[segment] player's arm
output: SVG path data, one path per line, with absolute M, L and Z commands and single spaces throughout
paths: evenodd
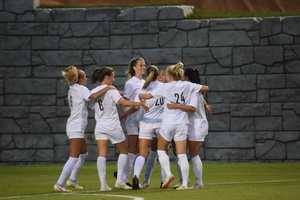
M 96 99 L 103 95 L 104 94 L 109 90 L 116 89 L 114 86 L 108 86 L 104 88 L 94 93 L 93 93 L 88 97 L 91 99 Z
M 118 103 L 122 105 L 122 106 L 131 107 L 138 107 L 142 106 L 147 113 L 149 109 L 149 107 L 143 102 L 138 102 L 128 101 L 122 98 L 121 97 L 118 101 Z
M 196 110 L 196 108 L 192 106 L 188 105 L 183 105 L 177 104 L 174 102 L 170 102 L 172 103 L 169 103 L 166 105 L 168 109 L 179 109 L 185 112 L 195 112 Z
M 211 106 L 209 106 L 205 100 L 203 100 L 204 106 L 205 111 L 207 115 L 211 115 L 212 113 Z
M 205 85 L 202 85 L 202 87 L 200 89 L 201 92 L 208 92 L 209 91 L 209 87 Z
M 139 110 L 140 107 L 139 106 L 136 106 L 132 107 L 126 111 L 124 112 L 123 113 L 120 117 L 120 121 L 121 120 L 134 113 Z
M 154 97 L 151 93 L 140 93 L 138 97 L 141 99 L 150 99 Z

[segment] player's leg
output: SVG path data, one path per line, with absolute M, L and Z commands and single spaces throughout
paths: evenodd
M 66 192 L 64 191 L 69 191 L 71 190 L 67 190 L 63 185 L 64 182 L 67 177 L 69 176 L 78 160 L 80 159 L 78 158 L 80 153 L 82 142 L 82 138 L 72 138 L 74 139 L 70 139 L 70 156 L 64 166 L 57 182 L 54 186 L 54 190 L 57 191 L 61 191 Z
M 101 185 L 100 190 L 105 190 L 107 186 L 106 181 L 106 160 L 108 144 L 108 139 L 104 139 L 98 140 L 97 138 L 96 142 L 97 141 L 98 152 L 97 165 L 98 174 L 100 182 Z
M 80 153 L 79 158 L 72 171 L 68 181 L 67 181 L 66 185 L 69 186 L 73 187 L 78 190 L 84 189 L 83 188 L 83 187 L 79 185 L 77 181 L 77 177 L 78 173 L 82 167 L 88 155 L 87 148 L 86 139 L 84 138 L 82 138 L 81 150 Z
M 140 137 L 139 142 L 139 156 L 136 158 L 134 166 L 134 176 L 132 180 L 132 187 L 134 190 L 139 189 L 139 177 L 145 162 L 145 160 L 148 154 L 149 150 L 149 145 L 151 141 L 152 140 L 146 139 L 141 139 Z
M 194 175 L 195 175 L 196 182 L 193 187 L 195 189 L 199 189 L 204 188 L 202 181 L 202 175 L 203 167 L 201 159 L 199 155 L 199 152 L 202 146 L 203 142 L 195 141 L 189 141 L 188 145 L 189 147 L 189 152 L 193 166 Z
M 119 143 L 116 143 L 116 146 L 118 150 L 119 154 L 119 156 L 117 164 L 118 171 L 117 175 L 117 179 L 115 185 L 116 188 L 123 189 L 132 189 L 130 186 L 126 185 L 123 179 L 123 174 L 125 173 L 125 169 L 127 165 L 128 159 L 127 153 L 128 153 L 127 149 L 127 145 L 126 140 L 123 141 Z

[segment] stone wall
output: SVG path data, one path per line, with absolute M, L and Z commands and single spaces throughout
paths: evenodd
M 300 161 L 300 26 L 300 17 L 185 20 L 186 16 L 194 10 L 191 6 L 125 8 L 36 9 L 37 0 L 0 0 L 0 155 L 1 164 L 50 163 L 65 162 L 68 156 L 68 140 L 65 134 L 65 124 L 70 112 L 66 100 L 68 88 L 63 82 L 60 71 L 69 65 L 73 65 L 85 70 L 89 78 L 95 66 L 112 66 L 116 71 L 115 86 L 122 90 L 126 79 L 127 63 L 134 57 L 144 57 L 147 63 L 156 65 L 161 69 L 182 60 L 186 67 L 195 67 L 200 70 L 203 83 L 209 86 L 210 90 L 206 96 L 207 101 L 212 107 L 214 114 L 208 117 L 210 130 L 201 153 L 202 160 L 210 162 L 263 162 Z M 93 134 L 95 122 L 91 111 L 87 131 L 89 153 L 88 161 L 95 162 L 97 155 L 97 150 Z M 114 146 L 110 146 L 108 160 L 115 160 L 117 156 Z M 87 85 L 90 89 L 95 86 Z

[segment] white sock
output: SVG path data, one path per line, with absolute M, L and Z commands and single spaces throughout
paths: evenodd
M 123 183 L 123 177 L 124 171 L 127 165 L 127 158 L 128 158 L 127 154 L 119 154 L 117 165 L 117 181 L 115 182 L 119 183 Z
M 88 156 L 88 152 L 84 154 L 80 154 L 79 157 L 79 158 L 72 171 L 70 177 L 70 179 L 76 181 L 77 179 L 77 175 L 80 170 L 82 166 L 85 161 L 86 157 Z
M 189 169 L 189 165 L 188 161 L 187 156 L 186 154 L 178 154 L 179 164 L 181 170 L 182 178 L 182 185 L 185 186 L 188 184 Z
M 202 184 L 202 175 L 203 167 L 201 159 L 199 155 L 191 159 L 193 166 L 194 173 L 197 185 L 198 184 Z
M 134 168 L 134 175 L 137 176 L 138 179 L 139 177 L 145 162 L 145 158 L 142 156 L 138 156 L 135 161 Z
M 166 175 L 162 167 L 163 166 L 160 166 L 161 172 L 161 182 L 165 182 L 164 181 L 166 177 Z
M 104 157 L 98 157 L 97 162 L 98 175 L 100 180 L 101 186 L 101 187 L 105 187 L 106 185 L 106 158 Z
M 150 178 L 152 174 L 152 173 L 157 161 L 157 153 L 154 151 L 150 151 L 149 155 L 148 156 L 146 161 L 145 176 L 145 182 L 146 180 L 149 184 L 150 182 Z
M 169 156 L 165 153 L 167 152 L 163 150 L 157 150 L 159 160 L 160 164 L 164 171 L 166 175 L 167 176 L 171 175 L 170 164 Z
M 134 161 L 136 157 L 136 155 L 131 153 L 128 153 L 128 162 L 123 175 L 123 178 L 125 182 L 128 182 L 128 179 L 130 176 Z
M 63 184 L 65 180 L 70 174 L 73 169 L 74 165 L 75 165 L 79 158 L 77 158 L 69 157 L 69 158 L 65 164 L 62 171 L 60 176 L 57 182 L 58 184 L 63 185 Z
M 181 181 L 182 181 L 182 175 L 180 166 L 179 161 L 178 155 L 177 157 L 176 155 L 175 161 L 177 169 L 178 175 Z

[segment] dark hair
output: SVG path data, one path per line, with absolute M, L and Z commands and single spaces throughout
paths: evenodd
M 142 88 L 143 89 L 147 88 L 150 83 L 151 82 L 156 80 L 158 76 L 159 72 L 157 67 L 153 65 L 149 65 L 151 66 L 148 66 L 147 71 L 147 78 Z
M 139 57 L 137 58 L 133 58 L 129 63 L 128 67 L 128 71 L 126 72 L 128 76 L 128 80 L 129 79 L 134 76 L 135 76 L 135 72 L 133 68 L 135 65 L 136 67 L 137 62 L 140 60 L 144 60 L 143 58 Z
M 195 68 L 186 68 L 184 74 L 185 77 L 189 77 L 188 78 L 190 82 L 199 84 L 201 83 L 199 70 Z
M 114 71 L 114 69 L 110 67 L 103 67 L 101 68 L 96 68 L 93 73 L 91 79 L 91 84 L 93 84 L 97 82 L 97 81 L 102 82 L 104 80 L 105 76 L 111 76 Z

